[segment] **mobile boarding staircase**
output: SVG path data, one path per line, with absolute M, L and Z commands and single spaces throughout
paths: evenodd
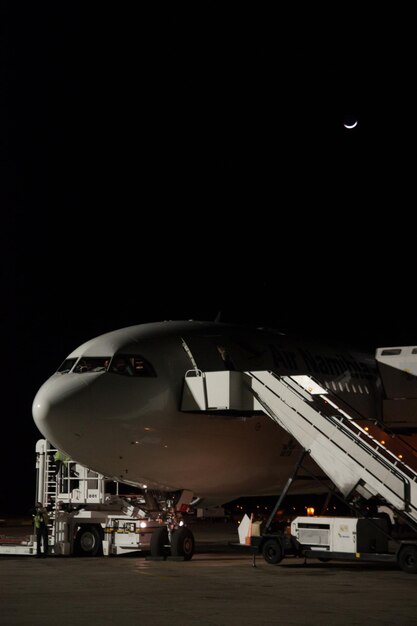
M 338 397 L 309 376 L 278 376 L 270 371 L 258 371 L 238 372 L 234 371 L 204 372 L 194 369 L 186 372 L 182 404 L 182 410 L 215 412 L 232 410 L 249 411 L 262 410 L 296 439 L 331 480 L 344 498 L 348 500 L 358 495 L 368 500 L 373 497 L 386 504 L 415 531 L 417 531 L 417 451 L 400 438 L 387 432 L 381 423 L 365 419 L 346 407 Z

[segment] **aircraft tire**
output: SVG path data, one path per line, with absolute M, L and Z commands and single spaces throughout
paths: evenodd
M 417 573 L 417 545 L 404 545 L 400 550 L 398 557 L 398 561 L 401 568 L 404 572 L 411 573 Z
M 166 527 L 162 526 L 154 531 L 151 538 L 150 547 L 150 552 L 152 557 L 166 557 L 168 553 L 168 531 Z
M 77 533 L 75 541 L 75 553 L 77 556 L 88 557 L 102 556 L 103 552 L 102 547 L 102 536 L 100 531 L 95 525 L 85 525 L 80 527 Z
M 280 563 L 283 557 L 283 553 L 281 545 L 278 540 L 274 539 L 268 539 L 263 545 L 262 550 L 262 554 L 266 562 L 273 565 Z
M 183 557 L 185 561 L 191 560 L 194 553 L 195 543 L 193 534 L 187 527 L 182 527 L 175 530 L 172 535 L 171 544 L 171 556 Z

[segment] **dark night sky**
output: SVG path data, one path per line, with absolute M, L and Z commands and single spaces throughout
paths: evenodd
M 332 337 L 368 347 L 417 342 L 414 315 L 415 255 L 415 74 L 415 13 L 410 9 L 357 11 L 352 4 L 338 12 L 257 9 L 235 12 L 209 7 L 194 13 L 139 13 L 112 6 L 97 13 L 73 2 L 41 8 L 26 4 L 2 9 L 2 115 L 1 144 L 3 344 L 4 387 L 2 476 L 13 473 L 13 480 L 2 486 L 0 512 L 32 505 L 32 489 L 10 463 L 33 474 L 34 444 L 39 436 L 31 418 L 31 404 L 36 390 L 74 347 L 93 336 L 131 324 L 168 319 L 213 319 L 220 310 L 224 321 L 277 327 L 332 341 Z M 343 116 L 353 112 L 360 122 L 353 132 L 343 129 Z

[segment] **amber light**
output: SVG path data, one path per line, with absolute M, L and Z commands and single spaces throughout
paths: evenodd
M 306 510 L 308 516 L 313 516 L 315 511 L 314 507 L 307 507 Z

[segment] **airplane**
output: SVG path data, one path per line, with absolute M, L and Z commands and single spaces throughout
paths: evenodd
M 341 398 L 366 419 L 381 419 L 382 390 L 374 356 L 365 353 L 326 347 L 293 338 L 271 329 L 250 329 L 232 324 L 192 321 L 163 321 L 132 326 L 109 332 L 84 343 L 67 356 L 56 372 L 41 386 L 33 401 L 33 418 L 40 432 L 58 449 L 80 463 L 110 478 L 140 488 L 165 494 L 191 494 L 190 505 L 203 501 L 205 506 L 226 503 L 243 496 L 265 496 L 278 494 L 283 482 L 291 473 L 300 448 L 294 439 L 261 410 L 217 411 L 181 410 L 184 381 L 187 372 L 269 370 L 279 375 L 309 374 Z M 305 473 L 292 487 L 292 493 L 319 493 L 325 490 Z M 317 472 L 318 467 L 308 459 L 305 467 Z

